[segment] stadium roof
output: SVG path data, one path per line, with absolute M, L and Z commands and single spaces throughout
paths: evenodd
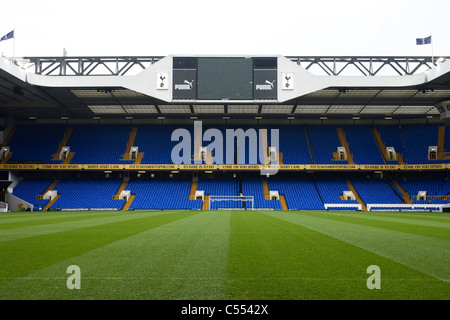
M 157 90 L 155 73 L 162 71 L 171 71 L 173 56 L 163 57 L 30 57 L 13 60 L 0 57 L 0 116 L 26 119 L 33 117 L 44 119 L 58 119 L 62 117 L 73 119 L 91 119 L 95 117 L 121 119 L 126 117 L 143 118 L 188 118 L 193 116 L 208 118 L 228 116 L 232 118 L 253 118 L 257 116 L 275 118 L 285 118 L 289 116 L 296 118 L 315 119 L 325 116 L 332 118 L 383 118 L 387 116 L 407 118 L 414 117 L 439 116 L 439 111 L 434 107 L 439 103 L 450 99 L 450 59 L 444 57 L 435 59 L 430 57 L 278 57 L 278 72 L 292 72 L 296 77 L 296 89 L 289 91 L 279 91 L 277 100 L 231 101 L 202 101 L 194 100 L 178 101 L 171 99 L 172 90 Z

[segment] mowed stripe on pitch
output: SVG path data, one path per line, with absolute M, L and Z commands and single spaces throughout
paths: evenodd
M 16 277 L 22 276 L 28 273 L 51 265 L 58 262 L 94 249 L 124 238 L 194 214 L 196 213 L 183 211 L 166 214 L 157 213 L 156 215 L 149 212 L 135 216 L 129 215 L 104 216 L 102 220 L 96 221 L 95 225 L 89 225 L 88 220 L 84 226 L 84 221 L 78 221 L 63 231 L 55 232 L 55 225 L 51 224 L 43 226 L 42 234 L 34 236 L 20 238 L 13 240 L 0 242 L 0 251 L 3 257 L 8 257 L 0 259 L 0 283 Z
M 44 299 L 218 299 L 224 297 L 229 238 L 230 214 L 214 214 L 196 213 L 115 241 L 73 257 L 4 284 L 2 290 L 10 293 L 13 300 L 32 295 Z M 80 266 L 82 290 L 68 290 L 66 286 L 67 275 L 66 268 L 70 265 Z M 41 288 L 52 288 L 44 294 Z
M 384 223 L 382 227 L 378 227 L 371 225 L 362 224 L 358 218 L 338 217 L 331 214 L 325 214 L 319 213 L 315 214 L 304 212 L 292 214 L 288 214 L 284 213 L 276 214 L 268 212 L 267 214 L 292 223 L 298 224 L 302 226 L 330 236 L 369 251 L 386 258 L 390 259 L 407 267 L 431 276 L 439 280 L 450 282 L 450 270 L 448 266 L 450 263 L 450 241 L 442 238 L 443 231 L 436 228 L 436 235 L 441 232 L 439 237 L 435 237 L 431 234 L 424 235 L 412 233 L 417 230 L 414 225 L 410 230 L 407 226 L 401 227 L 393 223 L 393 229 L 389 229 L 389 223 Z M 341 222 L 336 218 L 342 218 Z
M 35 221 L 30 225 L 30 220 L 28 219 L 22 223 L 18 222 L 14 223 L 14 228 L 11 224 L 6 228 L 0 231 L 0 242 L 15 240 L 22 238 L 70 231 L 79 228 L 93 227 L 102 225 L 106 223 L 110 223 L 119 222 L 137 219 L 150 216 L 148 212 L 136 212 L 128 213 L 116 212 L 112 213 L 108 212 L 92 212 L 90 215 L 83 212 L 78 212 L 78 215 L 70 213 L 68 219 L 61 219 L 61 215 L 47 216 L 45 220 L 39 219 Z M 153 211 L 153 215 L 165 214 L 171 211 Z M 2 221 L 0 218 L 0 225 Z
M 377 252 L 327 234 L 328 230 L 333 230 L 338 222 L 305 216 L 309 223 L 304 223 L 302 214 L 274 212 L 269 211 L 266 218 L 261 218 L 259 214 L 242 214 L 236 213 L 233 217 L 229 263 L 231 297 L 239 299 L 410 299 L 430 298 L 441 299 L 448 298 L 449 284 L 390 259 L 388 255 L 381 255 Z M 369 265 L 377 265 L 382 269 L 383 290 L 369 290 L 366 285 L 366 281 L 369 276 L 366 272 Z M 350 227 L 344 232 L 352 232 Z
M 15 213 L 17 212 L 2 213 L 0 216 L 0 229 L 13 228 L 19 226 L 29 226 L 50 223 L 55 223 L 74 220 L 95 218 L 99 216 L 116 215 L 121 211 L 74 211 L 76 212 L 68 211 L 47 211 L 43 212 L 27 212 Z
M 409 217 L 407 216 L 399 217 L 396 213 L 386 214 L 371 213 L 348 212 L 322 212 L 318 213 L 304 212 L 302 214 L 311 216 L 312 217 L 319 217 L 341 222 L 346 222 L 369 226 L 377 227 L 391 230 L 410 233 L 442 239 L 446 240 L 450 240 L 450 218 L 444 215 L 439 218 L 422 214 L 422 219 L 418 220 L 416 216 L 413 215 Z
M 170 212 L 137 212 L 123 216 L 123 220 L 97 226 L 83 227 L 53 234 L 47 234 L 0 243 L 0 251 L 3 245 L 12 244 L 18 252 L 4 252 L 13 257 L 14 263 L 2 265 L 1 269 L 20 267 L 19 262 L 31 263 L 30 268 L 7 279 L 0 286 L 0 299 L 234 299 L 448 299 L 449 283 L 438 280 L 414 265 L 414 260 L 410 256 L 423 250 L 422 239 L 432 239 L 446 245 L 446 240 L 365 225 L 350 213 L 342 215 L 305 212 L 261 212 L 224 211 Z M 378 265 L 382 272 L 382 290 L 369 290 L 366 285 L 368 265 Z M 80 266 L 82 290 L 68 290 L 66 268 L 72 264 Z M 414 249 L 414 242 L 405 247 L 407 240 L 419 242 L 418 249 L 404 257 L 394 257 L 397 251 Z M 436 260 L 436 255 L 429 254 L 425 259 L 430 259 L 429 263 L 440 264 L 446 261 Z M 28 255 L 28 260 L 17 261 L 21 253 Z M 447 269 L 445 265 L 433 267 L 438 272 Z M 143 215 L 127 221 L 126 216 L 136 214 Z M 433 250 L 442 250 L 434 243 L 430 243 Z M 60 254 L 61 249 L 70 253 Z

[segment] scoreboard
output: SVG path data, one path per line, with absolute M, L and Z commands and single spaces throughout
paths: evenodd
M 197 72 L 198 79 L 197 96 L 197 100 L 249 100 L 253 99 L 253 77 L 252 73 L 253 69 L 253 64 L 252 59 L 246 58 L 199 58 Z
M 198 100 L 202 101 L 219 100 L 277 100 L 277 57 L 173 57 L 173 100 Z

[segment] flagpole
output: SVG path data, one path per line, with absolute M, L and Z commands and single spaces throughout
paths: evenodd
M 15 58 L 15 45 L 16 41 L 15 30 L 13 30 L 14 35 L 13 40 L 13 61 Z
M 432 63 L 434 66 L 434 55 L 433 42 L 432 33 L 431 35 L 431 41 L 432 55 Z
M 12 31 L 8 33 L 2 37 L 0 38 L 0 42 L 6 40 L 13 38 L 13 53 L 11 59 L 12 60 L 16 59 L 15 58 L 15 41 L 14 30 L 12 30 Z M 4 54 L 4 53 L 5 52 L 1 53 Z

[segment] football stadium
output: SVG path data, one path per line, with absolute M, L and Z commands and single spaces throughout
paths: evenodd
M 449 300 L 450 296 L 450 124 L 450 57 L 384 56 L 238 56 L 171 55 L 167 56 L 69 57 L 24 57 L 16 60 L 0 57 L 1 182 L 0 247 L 0 299 L 77 300 L 81 299 L 196 300 Z M 223 308 L 222 313 L 243 311 Z

